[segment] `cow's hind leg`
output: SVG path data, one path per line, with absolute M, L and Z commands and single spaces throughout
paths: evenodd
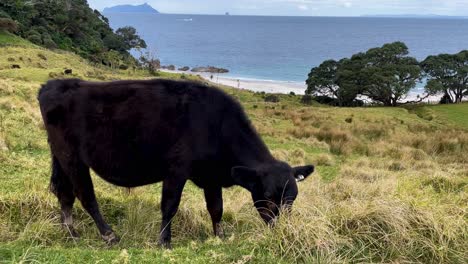
M 224 236 L 224 232 L 221 225 L 221 220 L 223 212 L 222 188 L 223 187 L 208 187 L 204 189 L 204 191 L 207 208 L 210 214 L 212 221 L 213 228 L 215 236 L 222 237 Z
M 159 243 L 162 247 L 167 248 L 171 248 L 171 222 L 177 211 L 181 198 L 182 192 L 186 182 L 186 180 L 183 176 L 183 174 L 173 174 L 165 179 L 163 182 L 162 199 L 161 203 L 162 219 Z
M 57 159 L 53 155 L 52 160 L 52 173 L 50 185 L 50 189 L 57 197 L 61 206 L 61 218 L 62 224 L 68 233 L 74 238 L 78 238 L 78 233 L 74 230 L 73 223 L 72 210 L 75 199 L 75 196 L 73 192 L 73 188 L 69 178 L 64 172 Z
M 75 159 L 71 159 L 61 163 L 65 173 L 69 176 L 73 189 L 73 193 L 80 201 L 83 207 L 93 219 L 102 237 L 107 243 L 112 244 L 117 243 L 119 239 L 110 227 L 104 220 L 100 212 L 98 204 L 96 199 L 94 190 L 89 170 L 89 168 L 79 160 Z

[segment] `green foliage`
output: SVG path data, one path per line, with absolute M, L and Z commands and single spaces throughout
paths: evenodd
M 408 56 L 408 48 L 403 42 L 396 42 L 391 44 L 387 44 L 380 48 L 376 48 L 369 50 L 366 54 L 366 60 L 367 64 L 363 70 L 367 78 L 367 82 L 363 90 L 362 94 L 374 100 L 382 103 L 387 106 L 396 106 L 400 100 L 404 98 L 412 88 L 414 88 L 417 82 L 420 78 L 421 70 L 416 59 Z
M 313 68 L 309 74 L 309 78 L 305 81 L 308 87 L 306 91 L 307 94 L 320 95 L 330 97 L 335 97 L 338 101 L 339 106 L 343 106 L 353 101 L 356 97 L 358 93 L 350 94 L 351 89 L 345 85 L 339 80 L 338 75 L 338 70 L 344 70 L 339 68 L 344 66 L 343 61 L 327 60 L 317 67 Z
M 350 59 L 346 58 L 339 61 L 331 60 L 327 60 L 317 67 L 312 69 L 306 82 L 308 86 L 306 93 L 318 96 L 334 98 L 339 106 L 352 106 L 357 104 L 356 98 L 359 94 L 367 97 L 386 106 L 396 106 L 408 93 L 416 84 L 420 77 L 420 68 L 416 59 L 408 56 L 408 48 L 403 42 L 394 42 L 396 43 L 386 44 L 382 47 L 370 49 L 365 53 L 360 53 L 353 55 Z
M 0 18 L 7 18 L 11 19 L 11 16 L 7 13 L 2 10 L 0 10 Z
M 129 27 L 119 28 L 115 34 L 110 27 L 108 19 L 97 11 L 90 8 L 86 0 L 47 0 L 39 1 L 17 0 L 2 0 L 0 3 L 0 29 L 6 29 L 11 32 L 16 31 L 11 22 L 19 24 L 18 33 L 19 35 L 35 44 L 49 48 L 57 48 L 72 51 L 94 62 L 100 63 L 108 58 L 108 54 L 110 50 L 114 50 L 121 54 L 123 59 L 130 61 L 134 60 L 128 52 L 131 48 L 139 47 L 146 48 L 146 43 L 137 34 L 135 28 Z M 10 21 L 7 28 L 3 25 L 2 21 Z
M 141 39 L 137 33 L 135 28 L 127 26 L 126 27 L 120 28 L 116 30 L 116 34 L 123 40 L 124 46 L 124 50 L 128 50 L 136 48 L 145 48 L 147 47 L 146 42 L 142 39 Z
M 307 94 L 303 96 L 302 95 L 301 102 L 302 103 L 306 105 L 312 105 L 313 103 L 313 97 L 311 95 Z
M 264 98 L 265 103 L 266 102 L 278 103 L 280 100 L 278 96 L 273 94 L 270 94 L 268 95 Z
M 17 31 L 18 30 L 18 26 L 16 22 L 9 18 L 2 18 L 0 13 L 0 30 L 8 31 L 9 32 L 13 33 Z
M 139 60 L 141 64 L 141 66 L 145 69 L 152 75 L 157 75 L 157 71 L 161 68 L 161 65 L 160 60 L 155 57 L 150 51 L 146 51 L 145 53 L 142 53 L 140 49 L 137 49 L 141 52 Z
M 458 103 L 462 102 L 463 98 L 468 95 L 468 49 L 455 54 L 442 54 L 435 56 L 430 56 L 420 63 L 428 79 L 426 87 L 426 92 L 430 94 L 444 94 L 444 103 Z

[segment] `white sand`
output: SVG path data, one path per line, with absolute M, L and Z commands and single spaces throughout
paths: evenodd
M 222 74 L 200 73 L 187 72 L 177 71 L 161 70 L 161 71 L 173 73 L 182 73 L 192 75 L 200 76 L 207 81 L 215 84 L 219 84 L 229 86 L 236 88 L 250 90 L 256 92 L 277 93 L 288 94 L 293 91 L 296 94 L 304 94 L 306 89 L 306 83 L 291 82 L 285 81 L 280 81 L 258 80 L 254 79 L 238 78 L 228 77 Z M 213 77 L 211 80 L 211 75 Z
M 226 77 L 218 77 L 214 76 L 212 80 L 207 76 L 202 75 L 203 78 L 214 83 L 225 85 L 237 88 L 242 89 L 250 90 L 256 92 L 277 93 L 288 94 L 293 91 L 296 94 L 304 94 L 306 89 L 305 83 L 303 84 L 294 82 L 278 81 L 257 80 L 249 79 L 237 79 Z
M 207 81 L 217 84 L 220 84 L 236 88 L 250 90 L 256 92 L 276 93 L 287 94 L 291 92 L 300 95 L 304 94 L 307 87 L 305 83 L 282 81 L 277 81 L 261 80 L 241 78 L 238 79 L 226 76 L 222 74 L 199 73 L 176 71 L 162 70 L 160 71 L 175 73 L 181 73 L 200 76 Z M 418 95 L 423 98 L 424 94 L 412 91 L 411 91 L 406 98 L 402 99 L 401 102 L 414 101 L 419 101 Z M 441 98 L 440 94 L 439 95 L 431 96 L 422 101 L 424 103 L 438 103 Z M 212 75 L 214 79 L 210 79 Z

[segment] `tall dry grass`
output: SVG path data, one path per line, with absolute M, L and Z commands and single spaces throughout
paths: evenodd
M 225 211 L 223 216 L 226 238 L 222 240 L 212 238 L 211 222 L 205 204 L 202 191 L 190 184 L 185 189 L 181 206 L 173 225 L 174 246 L 193 253 L 193 258 L 205 250 L 210 252 L 210 259 L 219 262 L 234 262 L 230 256 L 238 249 L 249 253 L 238 257 L 239 263 L 260 262 L 263 256 L 271 256 L 280 262 L 319 263 L 467 263 L 468 233 L 467 215 L 468 205 L 467 187 L 468 181 L 468 131 L 454 127 L 445 127 L 410 114 L 403 109 L 344 109 L 299 106 L 289 97 L 280 98 L 286 107 L 266 105 L 250 93 L 231 90 L 240 98 L 253 122 L 277 158 L 295 165 L 311 163 L 317 165 L 316 173 L 299 185 L 300 193 L 291 214 L 284 214 L 272 229 L 262 223 L 253 207 L 250 195 L 244 190 L 237 188 L 224 190 Z M 97 254 L 108 249 L 102 242 L 91 218 L 77 202 L 74 212 L 76 229 L 81 233 L 81 240 L 74 241 L 59 225 L 59 209 L 55 197 L 47 192 L 50 171 L 48 147 L 34 96 L 40 83 L 17 80 L 0 81 L 0 141 L 8 148 L 0 149 L 0 246 L 10 244 L 47 248 L 56 248 L 66 253 L 68 249 L 92 249 Z M 157 242 L 161 220 L 159 209 L 160 185 L 153 185 L 134 189 L 129 193 L 94 177 L 98 200 L 104 215 L 122 239 L 117 249 L 142 249 L 158 252 Z M 37 257 L 24 251 L 23 260 L 34 261 Z M 174 253 L 164 253 L 172 258 L 181 252 L 176 249 Z

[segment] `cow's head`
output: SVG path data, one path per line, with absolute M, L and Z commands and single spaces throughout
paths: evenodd
M 265 222 L 270 223 L 279 215 L 281 208 L 290 209 L 297 196 L 298 192 L 297 182 L 301 181 L 308 177 L 314 170 L 314 166 L 310 165 L 291 168 L 287 163 L 281 162 L 274 163 L 252 168 L 244 167 L 240 166 L 232 168 L 231 173 L 235 183 L 245 188 L 251 192 L 254 203 L 260 215 Z

